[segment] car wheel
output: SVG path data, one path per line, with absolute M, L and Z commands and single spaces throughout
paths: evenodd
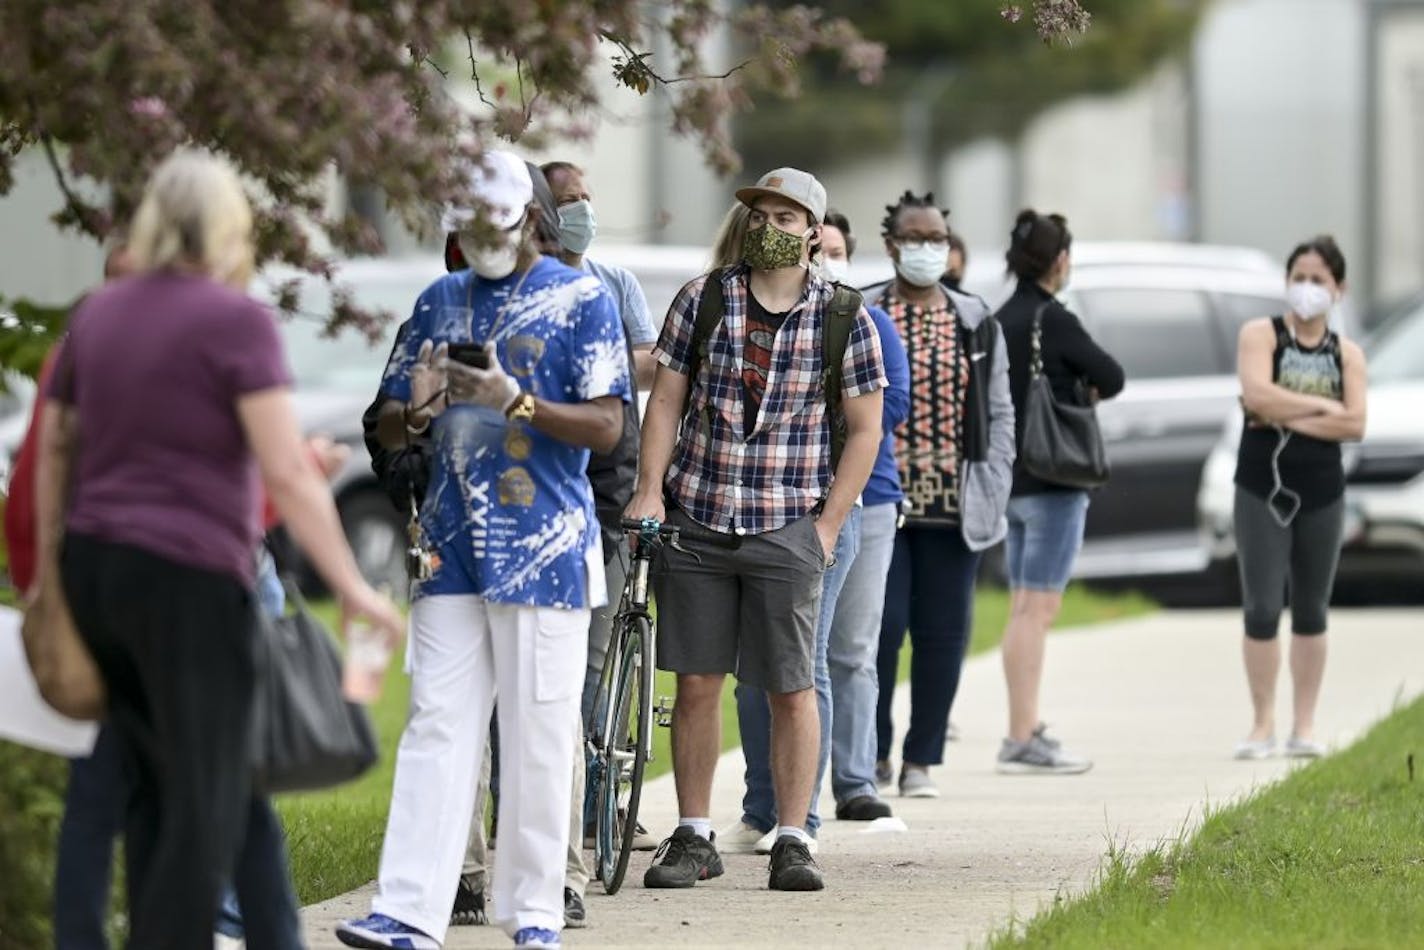
M 378 588 L 384 586 L 396 596 L 403 596 L 407 583 L 405 555 L 407 545 L 405 521 L 384 495 L 374 492 L 362 492 L 342 498 L 338 506 L 345 534 L 361 573 L 371 585 Z

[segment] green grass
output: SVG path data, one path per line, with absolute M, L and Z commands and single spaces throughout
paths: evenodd
M 396 661 L 387 675 L 381 699 L 370 708 L 383 754 L 377 766 L 359 780 L 331 791 L 283 796 L 276 803 L 288 835 L 292 871 L 298 896 L 304 905 L 343 893 L 372 879 L 376 872 L 388 808 L 396 748 L 405 721 L 409 698 L 409 682 Z M 1063 627 L 1138 615 L 1154 609 L 1152 602 L 1138 595 L 1102 595 L 1077 586 L 1068 590 L 1059 626 Z M 984 587 L 977 594 L 970 653 L 982 652 L 998 645 L 1007 615 L 1008 592 Z M 740 742 L 733 691 L 734 681 L 729 677 L 722 695 L 723 749 L 734 748 Z M 653 756 L 647 767 L 646 779 L 661 775 L 671 770 L 670 729 L 655 728 Z M 675 696 L 675 676 L 659 671 L 656 683 L 657 696 Z M 334 630 L 337 622 L 334 604 L 314 604 L 314 609 Z M 907 677 L 909 654 L 908 643 L 901 656 L 900 679 Z
M 1096 887 L 1082 897 L 1060 903 L 1027 923 L 990 940 L 993 950 L 1012 948 L 1242 947 L 1259 948 L 1403 948 L 1424 945 L 1424 698 L 1390 715 L 1350 748 L 1299 770 L 1241 802 L 1211 812 L 1193 837 L 1131 858 L 1115 846 L 1104 861 Z
M 405 723 L 409 701 L 409 680 L 403 672 L 398 654 L 387 674 L 382 695 L 370 709 L 382 753 L 378 763 L 361 779 L 328 791 L 291 794 L 277 797 L 276 805 L 287 834 L 291 868 L 297 895 L 302 905 L 321 901 L 359 886 L 374 878 L 384 834 L 398 741 Z M 333 603 L 313 604 L 313 610 L 334 630 L 338 628 L 337 611 Z

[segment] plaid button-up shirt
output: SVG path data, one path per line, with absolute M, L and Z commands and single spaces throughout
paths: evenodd
M 814 274 L 775 337 L 766 389 L 753 431 L 746 433 L 742 368 L 748 305 L 748 267 L 741 264 L 722 273 L 725 313 L 710 338 L 697 378 L 690 381 L 691 397 L 665 483 L 674 501 L 698 522 L 717 531 L 754 535 L 775 530 L 808 514 L 825 498 L 832 480 L 830 456 L 831 431 L 822 381 L 822 332 L 835 288 Z M 886 386 L 878 335 L 864 306 L 855 320 L 843 360 L 842 381 L 845 400 Z M 654 354 L 662 364 L 686 376 L 690 368 L 698 303 L 707 274 L 685 285 L 671 305 Z

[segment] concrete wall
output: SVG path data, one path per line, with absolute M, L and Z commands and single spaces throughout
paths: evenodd
M 1418 289 L 1424 282 L 1424 5 L 1415 9 L 1390 11 L 1380 20 L 1378 57 L 1373 66 L 1378 90 L 1377 149 L 1371 174 L 1375 176 L 1375 213 L 1374 274 L 1378 295 L 1385 300 Z
M 96 241 L 67 232 L 61 233 L 48 219 L 63 206 L 60 192 L 42 152 L 32 149 L 18 157 L 14 189 L 0 200 L 0 297 L 28 299 L 47 304 L 62 304 L 70 302 L 102 279 L 103 252 Z
M 1360 199 L 1364 162 L 1365 71 L 1361 62 L 1366 11 L 1360 0 L 1219 0 L 1206 18 L 1195 41 L 1193 68 L 1198 115 L 1198 204 L 1202 241 L 1255 245 L 1282 257 L 1299 239 L 1322 232 L 1334 233 L 1348 255 L 1363 245 L 1365 221 Z

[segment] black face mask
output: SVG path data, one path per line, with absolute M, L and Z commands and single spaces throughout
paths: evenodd
M 953 273 L 946 273 L 942 279 L 942 283 L 951 290 L 958 291 L 961 289 L 961 276 Z

